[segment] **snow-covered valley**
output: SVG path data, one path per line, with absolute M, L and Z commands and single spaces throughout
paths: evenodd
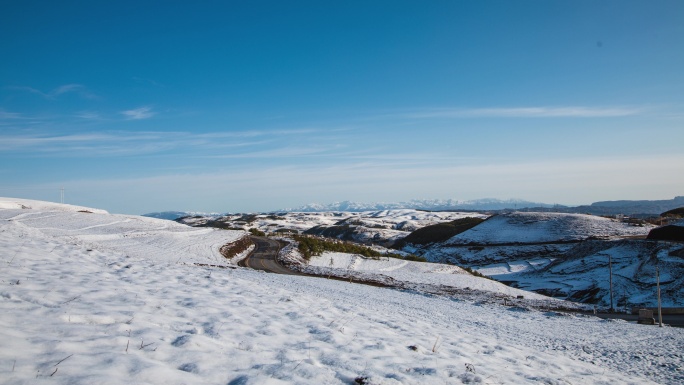
M 24 208 L 3 197 L 0 212 L 0 384 L 54 383 L 59 384 L 430 384 L 492 383 L 507 384 L 678 384 L 684 382 L 684 329 L 637 325 L 621 321 L 606 321 L 592 317 L 475 302 L 455 296 L 423 294 L 309 277 L 266 274 L 238 267 L 221 256 L 219 248 L 244 236 L 244 232 L 189 227 L 172 222 L 53 204 L 22 201 Z M 480 278 L 468 277 L 473 288 L 480 287 Z M 407 264 L 393 270 L 403 275 Z M 415 270 L 413 274 L 440 274 Z

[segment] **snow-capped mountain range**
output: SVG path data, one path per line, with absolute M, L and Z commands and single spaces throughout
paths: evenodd
M 196 212 L 176 211 L 165 211 L 163 212 L 157 212 L 145 214 L 142 216 L 160 219 L 174 220 L 182 217 L 193 216 L 204 216 L 208 217 L 219 216 L 223 214 L 217 213 Z
M 503 200 L 491 198 L 471 200 L 464 201 L 452 199 L 443 200 L 439 199 L 425 200 L 412 200 L 405 202 L 389 202 L 363 203 L 348 201 L 344 201 L 325 204 L 314 203 L 295 208 L 289 208 L 280 211 L 289 212 L 308 212 L 341 211 L 353 212 L 387 210 L 408 209 L 431 210 L 435 211 L 458 210 L 494 210 L 517 209 L 536 207 L 552 208 L 554 205 L 544 203 L 532 202 L 520 199 L 513 199 Z
M 404 202 L 385 202 L 367 203 L 344 201 L 325 204 L 311 203 L 300 207 L 271 211 L 275 213 L 294 212 L 357 212 L 408 209 L 435 211 L 493 211 L 506 210 L 545 211 L 592 214 L 597 215 L 619 215 L 656 216 L 668 210 L 684 207 L 684 196 L 678 196 L 669 200 L 656 200 L 652 201 L 644 200 L 635 201 L 627 200 L 595 202 L 589 205 L 573 206 L 535 202 L 519 199 L 511 199 L 505 200 L 490 198 L 472 200 L 438 199 L 417 199 Z M 186 211 L 167 211 L 144 214 L 144 216 L 173 220 L 186 216 L 220 216 L 220 213 L 210 213 Z

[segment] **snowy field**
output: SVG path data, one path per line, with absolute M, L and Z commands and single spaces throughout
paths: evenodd
M 308 277 L 272 275 L 234 267 L 225 261 L 226 268 L 200 267 L 194 263 L 219 264 L 218 246 L 241 237 L 241 232 L 209 231 L 141 217 L 82 213 L 50 204 L 33 205 L 34 209 L 12 207 L 0 198 L 0 266 L 0 383 L 5 384 L 254 384 L 487 384 L 681 384 L 684 380 L 684 330 L 635 325 L 624 322 L 476 303 L 443 296 L 434 296 Z

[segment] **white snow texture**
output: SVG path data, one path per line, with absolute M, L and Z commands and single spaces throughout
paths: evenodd
M 219 246 L 243 237 L 245 233 L 189 227 L 168 221 L 106 213 L 57 205 L 0 198 L 0 384 L 224 384 L 459 384 L 463 383 L 532 384 L 681 384 L 684 380 L 682 353 L 684 334 L 681 329 L 634 325 L 620 321 L 603 321 L 597 318 L 474 303 L 446 296 L 432 296 L 310 277 L 273 275 L 236 267 L 220 257 Z M 223 267 L 200 266 L 196 263 Z

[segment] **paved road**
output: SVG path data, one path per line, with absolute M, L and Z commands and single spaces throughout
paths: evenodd
M 273 273 L 295 275 L 300 275 L 299 273 L 286 268 L 277 262 L 275 257 L 282 246 L 277 241 L 264 237 L 250 236 L 255 245 L 255 250 L 246 258 L 238 263 L 241 266 Z

